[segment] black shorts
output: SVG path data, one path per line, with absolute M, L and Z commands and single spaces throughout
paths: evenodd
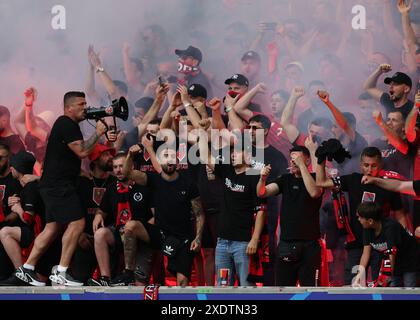
M 45 205 L 45 209 L 46 223 L 55 222 L 62 224 L 66 224 L 80 219 L 84 217 L 84 212 L 82 204 L 79 196 L 76 191 L 75 187 L 71 185 L 64 186 L 59 186 L 52 188 L 40 188 L 40 194 Z
M 189 241 L 179 249 L 177 254 L 172 258 L 168 258 L 167 270 L 176 276 L 177 273 L 180 273 L 189 279 L 190 279 L 192 266 L 193 264 L 195 253 L 190 250 L 191 241 Z M 165 232 L 155 225 L 147 223 L 144 224 L 145 228 L 149 235 L 150 239 L 150 246 L 154 249 L 161 250 L 164 242 L 165 236 Z
M 31 244 L 35 238 L 33 230 L 28 226 L 20 226 L 21 231 L 20 246 L 23 248 L 28 248 Z

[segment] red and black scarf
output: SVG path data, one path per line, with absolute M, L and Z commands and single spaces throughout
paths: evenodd
M 346 234 L 346 243 L 354 242 L 356 239 L 351 229 L 349 221 L 349 216 L 347 202 L 344 194 L 341 189 L 341 182 L 340 177 L 332 178 L 335 187 L 332 192 L 332 198 L 337 226 L 338 230 L 344 230 Z
M 254 283 L 263 283 L 264 279 L 264 274 L 263 265 L 269 263 L 270 261 L 268 226 L 268 215 L 265 215 L 265 219 L 263 229 L 260 236 L 260 240 L 258 246 L 256 254 L 250 256 L 249 263 L 249 270 L 247 280 Z M 267 209 L 265 204 L 260 205 L 262 206 L 258 206 L 256 211 L 262 211 L 266 212 Z M 252 233 L 253 235 L 255 225 L 255 221 L 257 214 L 254 214 L 254 223 L 252 229 Z
M 132 216 L 132 212 L 129 199 L 130 199 L 130 195 L 131 185 L 127 186 L 125 186 L 120 182 L 118 180 L 117 185 L 117 213 L 116 224 L 115 224 L 118 229 L 124 227 L 127 222 L 131 220 Z

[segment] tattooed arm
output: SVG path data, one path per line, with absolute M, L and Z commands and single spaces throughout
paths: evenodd
M 201 247 L 201 241 L 205 218 L 201 202 L 200 197 L 191 200 L 192 210 L 195 216 L 196 222 L 196 236 L 194 240 L 192 241 L 191 245 L 190 250 L 197 252 L 199 252 Z
M 86 157 L 91 153 L 101 136 L 105 133 L 107 129 L 105 125 L 102 121 L 98 121 L 96 125 L 96 129 L 94 134 L 87 140 L 86 141 L 80 140 L 74 141 L 68 144 L 69 148 L 81 159 Z
M 140 147 L 138 144 L 134 144 L 136 145 L 131 146 L 128 153 L 123 165 L 122 172 L 128 179 L 132 180 L 136 183 L 143 186 L 147 185 L 147 174 L 138 170 L 133 169 L 133 159 L 134 155 L 138 153 L 140 151 Z

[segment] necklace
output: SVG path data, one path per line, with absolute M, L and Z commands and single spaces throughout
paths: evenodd
M 91 177 L 93 178 L 92 180 L 95 188 L 103 188 L 107 182 L 109 177 L 109 175 L 104 181 L 102 184 L 103 185 L 98 186 L 95 180 L 95 177 Z

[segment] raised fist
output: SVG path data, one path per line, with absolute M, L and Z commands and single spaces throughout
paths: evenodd
M 381 72 L 382 73 L 386 73 L 391 71 L 392 70 L 392 66 L 389 64 L 380 64 L 379 67 L 378 67 Z
M 305 93 L 305 91 L 303 87 L 297 86 L 292 89 L 292 93 L 291 93 L 295 98 L 299 98 L 303 96 Z
M 265 84 L 261 82 L 262 83 L 258 83 L 256 86 L 257 88 L 257 92 L 260 93 L 264 94 L 266 92 L 267 88 Z
M 203 119 L 199 121 L 200 128 L 206 131 L 207 131 L 207 130 L 210 126 L 211 122 L 210 119 Z
M 321 100 L 326 103 L 329 102 L 329 93 L 326 91 L 319 90 L 317 93 Z
M 266 179 L 269 175 L 271 171 L 271 165 L 269 164 L 267 165 L 265 165 L 262 169 L 260 174 L 263 179 Z
M 24 91 L 25 99 L 25 105 L 28 106 L 32 106 L 34 101 L 36 100 L 37 94 L 37 90 L 33 87 L 31 87 Z
M 134 156 L 135 155 L 141 151 L 141 147 L 137 144 L 134 145 L 129 148 L 129 152 L 130 156 Z
M 221 100 L 219 98 L 215 97 L 213 98 L 209 101 L 209 105 L 212 110 L 215 111 L 216 111 L 220 110 L 221 102 Z

